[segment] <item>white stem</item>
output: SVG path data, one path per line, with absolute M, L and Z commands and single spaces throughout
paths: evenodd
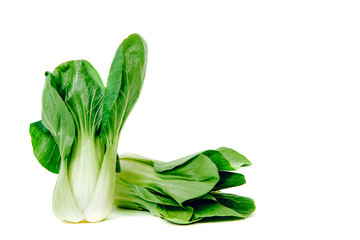
M 115 193 L 115 184 L 116 164 L 117 144 L 113 144 L 106 152 L 101 168 L 97 183 L 92 196 L 88 205 L 84 212 L 85 220 L 89 222 L 97 222 L 102 220 L 109 216 L 112 211 Z
M 75 144 L 72 155 L 68 172 L 69 172 L 69 179 L 71 188 L 75 199 L 81 211 L 84 212 L 89 202 L 95 188 L 97 182 L 100 169 L 100 164 L 101 160 L 97 159 L 99 155 L 97 154 L 96 149 L 95 141 L 94 137 L 90 137 L 85 135 L 86 136 L 79 136 Z
M 74 198 L 69 182 L 68 178 L 66 161 L 62 159 L 59 173 L 58 177 L 53 194 L 52 203 L 53 213 L 58 219 L 70 222 L 80 222 L 84 220 L 84 217 L 77 204 Z

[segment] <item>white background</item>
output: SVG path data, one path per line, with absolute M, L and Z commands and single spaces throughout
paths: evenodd
M 156 239 L 278 239 L 360 239 L 360 93 L 360 6 L 358 1 L 185 1 L 95 1 L 1 1 L 0 6 L 1 115 L 0 220 L 0 239 L 6 239 Z M 41 116 L 41 98 L 45 70 L 51 71 L 62 62 L 75 59 L 85 59 L 91 62 L 105 82 L 113 55 L 120 42 L 133 32 L 140 33 L 147 40 L 149 51 L 148 68 L 142 95 L 123 129 L 118 152 L 133 152 L 156 159 L 168 161 L 199 151 L 224 146 L 234 148 L 251 160 L 254 165 L 241 171 L 247 178 L 247 185 L 228 191 L 253 198 L 258 206 L 254 215 L 246 220 L 216 223 L 201 223 L 188 226 L 177 226 L 143 212 L 115 210 L 108 220 L 97 224 L 68 224 L 58 221 L 52 214 L 50 197 L 57 177 L 41 167 L 33 155 L 28 130 L 30 122 L 39 120 Z

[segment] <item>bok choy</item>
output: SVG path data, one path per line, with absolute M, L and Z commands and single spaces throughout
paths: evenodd
M 123 41 L 116 52 L 111 66 L 106 88 L 96 71 L 89 62 L 82 60 L 71 61 L 61 64 L 52 72 L 46 72 L 46 77 L 42 100 L 42 121 L 36 122 L 30 125 L 30 132 L 35 155 L 43 166 L 54 172 L 59 174 L 53 194 L 53 212 L 57 218 L 71 222 L 96 222 L 105 219 L 112 211 L 115 189 L 115 174 L 117 155 L 117 148 L 121 130 L 139 96 L 144 81 L 147 59 L 147 47 L 144 39 L 137 34 L 133 34 Z
M 209 150 L 195 154 L 170 162 L 163 162 L 132 154 L 124 154 L 120 156 L 120 160 L 122 168 L 121 172 L 117 173 L 116 184 L 115 205 L 119 207 L 142 210 L 146 210 L 155 216 L 163 218 L 171 222 L 179 224 L 187 224 L 212 218 L 223 218 L 242 219 L 248 217 L 255 209 L 254 201 L 250 198 L 220 192 L 220 190 L 245 184 L 245 180 L 244 175 L 232 171 L 238 170 L 241 167 L 251 166 L 251 162 L 242 155 L 231 149 L 222 147 L 216 150 Z
M 137 34 L 132 34 L 121 43 L 115 54 L 105 87 L 98 73 L 90 63 L 84 60 L 76 60 L 63 63 L 50 72 L 45 73 L 45 83 L 42 98 L 42 120 L 30 124 L 30 133 L 34 154 L 41 165 L 58 176 L 53 193 L 53 212 L 56 217 L 67 222 L 98 222 L 109 216 L 113 206 L 147 211 L 156 216 L 178 224 L 187 224 L 215 217 L 228 217 L 238 219 L 246 218 L 256 209 L 252 199 L 220 192 L 220 190 L 245 184 L 244 175 L 232 171 L 251 164 L 244 156 L 229 148 L 221 148 L 198 153 L 170 162 L 163 162 L 132 154 L 116 155 L 121 131 L 140 94 L 145 76 L 147 60 L 147 46 L 145 40 Z

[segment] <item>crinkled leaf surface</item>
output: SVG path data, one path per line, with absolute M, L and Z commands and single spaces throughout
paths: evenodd
M 78 131 L 82 134 L 94 135 L 101 125 L 102 115 L 102 109 L 104 94 L 104 85 L 99 75 L 92 65 L 85 60 L 75 60 L 66 62 L 58 66 L 51 74 L 54 79 L 54 84 L 58 92 L 66 104 L 74 119 Z

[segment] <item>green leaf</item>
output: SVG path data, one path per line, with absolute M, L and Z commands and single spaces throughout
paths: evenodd
M 242 155 L 234 150 L 229 148 L 222 147 L 215 150 L 208 150 L 202 153 L 205 155 L 209 157 L 216 165 L 219 170 L 231 171 L 232 170 L 237 170 L 241 167 L 250 166 L 251 162 L 246 158 Z
M 97 132 L 100 127 L 102 118 L 102 109 L 104 93 L 104 85 L 98 73 L 90 63 L 84 60 L 77 60 L 75 61 L 68 61 L 58 66 L 51 74 L 54 79 L 53 85 L 56 89 L 66 104 L 74 119 L 78 133 L 76 134 L 85 134 L 89 136 L 93 136 Z
M 246 181 L 244 175 L 239 173 L 229 172 L 224 171 L 220 171 L 219 173 L 220 179 L 216 185 L 213 190 L 217 190 L 229 188 L 242 185 L 246 183 Z
M 202 219 L 206 220 L 213 219 L 217 219 L 224 218 L 221 220 L 232 219 L 243 219 L 251 215 L 255 210 L 255 206 L 254 201 L 250 198 L 239 196 L 234 194 L 230 194 L 219 192 L 212 192 L 211 194 L 217 201 L 197 200 L 190 203 L 190 204 L 194 209 L 194 213 L 193 220 L 198 220 Z
M 145 187 L 153 192 L 167 196 L 172 198 L 180 205 L 184 202 L 201 196 L 211 191 L 219 180 L 219 176 L 217 168 L 209 158 L 204 155 L 200 154 L 184 162 L 177 166 L 170 162 L 168 163 L 171 167 L 167 167 L 167 163 L 160 163 L 159 161 L 153 161 L 147 158 L 143 158 L 137 155 L 132 155 L 128 154 L 120 156 L 121 171 L 118 177 L 133 184 L 141 187 Z M 165 168 L 156 168 L 160 165 Z
M 157 193 L 159 194 L 154 193 L 143 187 L 138 186 L 131 184 L 133 190 L 135 194 L 145 201 L 155 203 L 168 205 L 173 206 L 178 206 L 180 205 L 171 198 L 164 195 Z
M 41 121 L 38 121 L 30 124 L 30 128 L 31 142 L 33 147 L 33 151 L 35 156 L 41 165 L 49 171 L 57 174 L 59 172 L 61 159 L 59 149 L 56 143 L 49 130 L 43 125 Z
M 194 205 L 194 219 L 208 218 L 213 217 L 236 217 L 238 218 L 243 217 L 240 214 L 230 208 L 228 208 L 225 206 L 217 202 L 207 202 L 203 203 Z
M 188 206 L 184 207 L 180 207 L 164 205 L 158 205 L 156 209 L 159 213 L 161 217 L 170 222 L 178 224 L 188 224 L 192 222 L 192 218 L 194 213 L 194 209 L 192 207 Z
M 72 116 L 68 110 L 64 102 L 58 93 L 53 87 L 54 79 L 53 75 L 47 72 L 46 75 L 45 88 L 44 86 L 42 101 L 42 122 L 45 127 L 49 130 L 55 141 L 59 147 L 61 159 L 65 160 L 71 152 L 72 145 L 74 141 L 75 135 L 75 128 Z
M 154 168 L 155 166 L 156 171 L 161 172 L 169 170 L 177 167 L 187 162 L 200 154 L 206 155 L 216 166 L 219 171 L 228 171 L 237 170 L 241 167 L 250 166 L 251 162 L 245 157 L 239 153 L 232 149 L 224 147 L 222 147 L 215 150 L 208 150 L 190 155 L 181 158 L 173 161 L 168 162 L 154 161 L 155 163 Z
M 214 197 L 209 193 L 207 194 L 206 194 L 202 196 L 201 196 L 198 198 L 189 200 L 188 202 L 184 203 L 184 205 L 191 205 L 192 202 L 200 200 L 216 201 L 215 197 Z
M 179 167 L 187 164 L 192 160 L 198 157 L 201 153 L 197 153 L 195 154 L 190 155 L 168 162 L 166 162 L 153 160 L 154 166 L 155 171 L 160 173 L 163 172 L 169 171 Z
M 110 70 L 106 88 L 105 91 L 102 124 L 102 129 L 101 133 L 103 140 L 107 146 L 118 143 L 119 135 L 122 128 L 126 120 L 134 106 L 140 94 L 145 76 L 147 60 L 147 46 L 145 41 L 139 34 L 133 34 L 126 38 L 122 43 L 117 50 L 114 57 Z
M 233 194 L 213 192 L 214 193 L 211 193 L 217 200 L 220 204 L 229 208 L 236 212 L 240 215 L 240 218 L 245 218 L 249 216 L 255 211 L 256 207 L 253 199 L 246 197 L 240 196 Z

